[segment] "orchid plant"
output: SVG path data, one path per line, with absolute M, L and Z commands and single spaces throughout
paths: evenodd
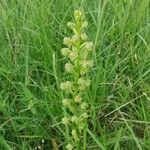
M 63 41 L 64 45 L 66 45 L 66 47 L 61 50 L 63 56 L 67 57 L 68 61 L 65 65 L 65 71 L 70 74 L 71 74 L 72 78 L 72 80 L 70 81 L 66 81 L 60 84 L 60 88 L 65 94 L 64 98 L 62 101 L 63 106 L 65 111 L 64 116 L 62 119 L 62 124 L 66 125 L 67 133 L 66 137 L 68 137 L 67 140 L 67 144 L 66 149 L 68 150 L 79 149 L 81 150 L 84 146 L 84 149 L 86 149 L 86 145 L 82 146 L 82 139 L 84 139 L 85 141 L 84 133 L 87 127 L 88 110 L 87 112 L 88 104 L 85 102 L 84 97 L 86 88 L 90 86 L 91 82 L 87 74 L 89 70 L 94 64 L 93 60 L 90 60 L 89 57 L 91 53 L 94 49 L 93 42 L 89 42 L 88 37 L 85 31 L 86 28 L 88 24 L 82 11 L 78 10 L 75 10 L 74 15 L 74 22 L 68 22 L 67 25 L 72 31 L 74 35 L 70 38 L 71 37 L 65 37 Z

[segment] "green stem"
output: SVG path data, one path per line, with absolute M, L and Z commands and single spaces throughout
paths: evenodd
M 83 139 L 84 137 L 83 141 L 84 143 L 83 144 L 84 150 L 86 150 L 86 144 L 87 132 L 86 127 L 84 130 L 84 135 Z

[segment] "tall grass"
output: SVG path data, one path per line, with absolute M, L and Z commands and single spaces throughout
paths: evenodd
M 93 150 L 99 150 L 103 149 L 110 150 L 131 150 L 129 149 L 149 150 L 150 144 L 150 49 L 150 7 L 149 0 L 75 0 L 43 0 L 45 1 L 37 0 L 1 0 L 0 3 L 0 94 L 0 149 L 7 150 L 15 149 L 20 150 L 30 150 L 36 148 L 42 147 L 42 149 L 63 149 L 65 145 L 64 135 L 64 128 L 61 122 L 62 115 L 61 92 L 58 83 L 64 80 L 66 77 L 64 70 L 64 65 L 65 61 L 61 54 L 63 36 L 70 35 L 70 30 L 66 27 L 66 23 L 72 19 L 74 9 L 81 7 L 84 9 L 89 25 L 87 32 L 89 36 L 95 43 L 96 49 L 93 58 L 96 63 L 90 75 L 92 80 L 92 84 L 86 95 L 87 102 L 90 106 L 90 111 L 89 128 L 87 131 L 87 148 Z

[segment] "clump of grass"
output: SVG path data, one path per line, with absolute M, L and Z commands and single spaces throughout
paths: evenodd
M 149 76 L 150 70 L 150 27 L 150 17 L 149 0 L 93 0 L 46 0 L 42 1 L 38 0 L 19 1 L 13 0 L 2 0 L 0 4 L 0 33 L 1 37 L 0 44 L 0 150 L 10 149 L 25 150 L 29 150 L 41 147 L 49 150 L 58 148 L 66 150 L 63 143 L 64 125 L 60 124 L 60 120 L 63 112 L 62 107 L 62 91 L 57 88 L 59 84 L 57 83 L 60 79 L 64 81 L 72 79 L 72 75 L 62 71 L 62 65 L 65 59 L 60 56 L 60 50 L 62 47 L 62 38 L 64 34 L 66 35 L 70 34 L 70 30 L 66 26 L 66 21 L 72 17 L 72 12 L 74 8 L 83 8 L 88 22 L 88 37 L 94 41 L 95 48 L 94 59 L 94 66 L 90 72 L 88 78 L 92 81 L 90 87 L 82 97 L 82 101 L 87 102 L 90 108 L 88 121 L 87 138 L 85 143 L 87 150 L 107 150 L 111 149 L 116 150 L 127 150 L 138 149 L 149 150 L 150 146 L 150 111 L 149 107 L 150 95 L 150 80 Z M 70 125 L 68 125 L 69 132 L 66 130 L 71 135 Z M 65 107 L 68 114 L 69 109 Z M 68 98 L 66 94 L 64 98 Z M 44 140 L 44 145 L 41 141 Z
M 86 130 L 87 124 L 88 113 L 87 109 L 88 105 L 84 100 L 84 96 L 86 88 L 90 86 L 90 80 L 88 74 L 89 69 L 93 66 L 94 63 L 93 60 L 89 60 L 89 56 L 93 50 L 94 49 L 93 42 L 88 42 L 88 37 L 85 31 L 86 26 L 88 25 L 87 21 L 85 21 L 85 18 L 83 12 L 79 10 L 75 10 L 74 15 L 75 22 L 68 22 L 66 26 L 70 27 L 73 32 L 74 35 L 70 38 L 69 37 L 65 37 L 63 43 L 68 47 L 62 49 L 62 54 L 69 59 L 68 60 L 68 61 L 65 65 L 65 71 L 70 74 L 71 74 L 72 78 L 72 80 L 68 81 L 66 81 L 60 84 L 60 88 L 65 92 L 65 97 L 62 102 L 64 107 L 65 107 L 65 115 L 63 119 L 62 120 L 63 124 L 67 126 L 67 135 L 65 135 L 67 138 L 68 143 L 66 147 L 69 150 L 71 150 L 75 148 L 81 149 L 82 145 L 82 139 L 86 140 L 85 139 L 86 137 L 84 134 L 84 130 Z M 85 148 L 86 150 L 86 145 Z

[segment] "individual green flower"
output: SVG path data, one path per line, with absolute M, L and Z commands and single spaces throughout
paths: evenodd
M 63 103 L 64 106 L 69 107 L 70 105 L 70 101 L 67 99 L 63 99 L 62 103 Z
M 74 122 L 77 126 L 79 129 L 79 125 L 80 126 L 84 125 L 84 122 L 86 118 L 81 115 L 81 116 L 77 118 Z
M 82 116 L 84 119 L 88 118 L 88 115 L 85 111 L 82 115 Z
M 72 22 L 68 22 L 67 25 L 69 27 L 72 29 L 75 29 L 76 25 Z
M 82 102 L 80 106 L 82 110 L 83 110 L 87 109 L 88 105 L 87 103 L 83 102 L 83 104 Z
M 65 66 L 65 70 L 70 73 L 73 72 L 74 66 L 70 63 L 66 63 Z
M 89 79 L 87 79 L 87 80 L 83 78 L 79 78 L 78 83 L 79 84 L 81 89 L 85 89 L 83 88 L 90 86 L 91 83 Z
M 73 150 L 74 147 L 72 146 L 74 145 L 68 144 L 66 147 L 67 150 Z
M 71 117 L 71 122 L 76 122 L 78 119 L 78 117 L 74 115 L 74 116 Z
M 85 61 L 81 62 L 81 66 L 85 69 L 89 69 L 89 68 L 93 67 L 94 63 L 93 60 L 88 60 L 90 61 Z
M 62 55 L 64 56 L 68 56 L 69 55 L 71 51 L 70 52 L 69 48 L 63 48 L 61 51 Z
M 71 46 L 72 43 L 71 38 L 67 37 L 66 36 L 63 40 L 63 43 L 68 46 Z
M 83 41 L 87 41 L 88 39 L 88 37 L 86 33 L 82 33 L 84 34 L 81 34 L 81 37 Z
M 81 103 L 82 99 L 80 95 L 77 95 L 74 100 L 76 103 Z
M 76 51 L 71 51 L 68 57 L 69 57 L 71 61 L 75 61 L 77 59 L 78 55 Z
M 76 130 L 74 128 L 71 133 L 73 137 L 76 142 L 79 141 L 79 138 Z
M 81 73 L 82 75 L 86 74 L 89 70 L 94 64 L 93 60 L 88 60 L 90 61 L 85 60 L 81 62 Z
M 83 17 L 83 13 L 79 10 L 75 10 L 74 15 L 75 20 L 78 21 Z
M 94 51 L 94 46 L 93 42 L 86 42 L 85 45 L 86 50 L 92 51 L 93 49 Z
M 68 125 L 70 123 L 70 119 L 68 117 L 64 117 L 63 119 L 62 117 L 62 122 L 64 125 Z
M 72 90 L 73 88 L 73 83 L 71 81 L 67 81 L 65 82 L 64 82 L 60 84 L 60 88 L 63 90 Z
M 81 26 L 82 29 L 87 27 L 88 26 L 88 22 L 86 21 L 85 20 L 82 24 L 82 28 Z
M 79 40 L 79 36 L 77 35 L 73 35 L 71 39 L 73 44 L 77 44 Z

